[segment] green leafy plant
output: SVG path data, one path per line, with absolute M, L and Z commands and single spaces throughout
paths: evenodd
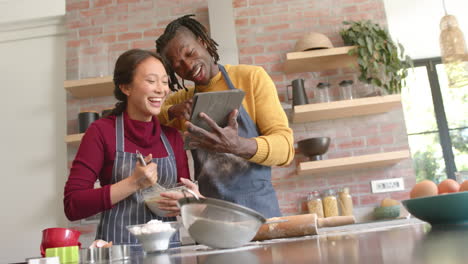
M 408 68 L 414 67 L 409 56 L 405 55 L 404 47 L 399 43 L 395 43 L 391 38 L 388 32 L 377 24 L 369 20 L 363 20 L 361 21 L 344 21 L 343 24 L 347 27 L 339 31 L 345 45 L 355 45 L 358 47 L 349 51 L 348 55 L 357 55 L 357 61 L 361 73 L 359 77 L 360 81 L 384 88 L 389 93 L 400 93 L 402 88 L 405 84 L 405 79 L 407 76 Z

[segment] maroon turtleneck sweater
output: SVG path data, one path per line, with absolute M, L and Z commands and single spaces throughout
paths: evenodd
M 110 185 L 112 177 L 112 170 L 115 158 L 116 147 L 115 116 L 100 119 L 92 123 L 83 137 L 79 148 L 70 170 L 70 174 L 65 186 L 64 193 L 64 203 L 65 213 L 69 220 L 73 221 L 85 218 L 91 216 L 108 209 L 112 208 L 110 196 Z M 190 178 L 186 152 L 183 148 L 183 141 L 181 136 L 176 129 L 164 126 L 160 124 L 157 118 L 153 118 L 152 122 L 144 122 L 129 119 L 127 113 L 124 113 L 125 143 L 125 147 L 124 151 L 134 153 L 137 149 L 145 156 L 152 154 L 154 158 L 166 157 L 168 154 L 160 137 L 161 131 L 163 131 L 173 149 L 176 161 L 178 177 L 178 181 L 182 178 Z M 102 187 L 94 190 L 94 184 L 98 178 Z

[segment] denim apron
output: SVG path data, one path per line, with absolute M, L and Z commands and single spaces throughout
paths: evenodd
M 174 217 L 170 218 L 160 217 L 152 213 L 145 205 L 141 190 L 134 193 L 118 203 L 112 208 L 101 213 L 101 217 L 96 234 L 96 239 L 101 239 L 109 242 L 111 241 L 115 244 L 138 244 L 137 240 L 125 227 L 129 225 L 143 224 L 153 219 L 158 219 L 164 221 L 176 221 Z M 122 114 L 116 117 L 116 152 L 111 183 L 114 184 L 130 176 L 134 170 L 137 159 L 136 153 L 124 152 L 124 119 Z M 152 159 L 152 162 L 157 163 L 158 183 L 164 187 L 177 182 L 177 170 L 175 157 L 171 145 L 161 130 L 161 139 L 168 154 L 167 157 Z M 177 233 L 171 241 L 171 245 L 178 244 L 179 239 Z
M 194 163 L 195 178 L 199 181 L 199 191 L 205 196 L 225 200 L 248 207 L 260 213 L 267 218 L 276 217 L 281 215 L 276 194 L 271 182 L 271 167 L 250 162 L 244 159 L 228 153 L 217 153 L 211 152 L 201 149 L 194 149 L 192 152 Z M 237 118 L 238 126 L 238 135 L 245 138 L 253 138 L 259 136 L 258 129 L 241 104 Z M 224 67 L 219 64 L 219 68 L 225 81 L 230 89 L 236 89 L 232 83 Z

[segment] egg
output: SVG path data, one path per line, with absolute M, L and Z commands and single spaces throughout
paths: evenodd
M 433 182 L 429 180 L 423 180 L 415 185 L 412 189 L 410 193 L 410 198 L 416 198 L 429 196 L 433 196 L 438 194 L 438 186 Z
M 451 193 L 458 192 L 460 188 L 460 186 L 455 180 L 451 179 L 446 179 L 439 183 L 438 188 L 438 193 L 440 194 L 447 193 Z
M 460 192 L 464 191 L 468 191 L 468 180 L 465 180 L 460 186 L 459 190 Z

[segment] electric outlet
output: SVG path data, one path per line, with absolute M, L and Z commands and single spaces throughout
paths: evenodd
M 371 181 L 372 194 L 373 193 L 391 192 L 404 190 L 404 183 L 403 178 L 392 178 L 390 179 L 377 180 Z

